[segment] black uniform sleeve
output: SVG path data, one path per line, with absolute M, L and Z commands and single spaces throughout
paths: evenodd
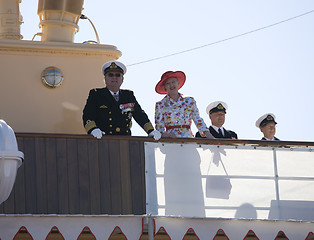
M 236 139 L 238 139 L 238 137 L 236 133 L 232 131 L 228 130 L 233 138 Z
M 83 125 L 85 129 L 88 134 L 94 129 L 97 128 L 96 121 L 95 123 L 96 111 L 96 99 L 95 92 L 96 94 L 96 89 L 91 89 L 93 90 L 90 90 L 88 98 L 86 102 L 86 104 L 83 110 Z
M 206 136 L 201 136 L 200 132 L 198 131 L 195 136 L 195 138 L 206 138 Z

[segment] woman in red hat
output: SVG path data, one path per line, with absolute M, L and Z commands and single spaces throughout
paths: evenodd
M 174 138 L 179 137 L 188 138 L 193 137 L 191 129 L 191 125 L 192 119 L 199 131 L 204 132 L 207 138 L 212 139 L 214 138 L 208 130 L 204 121 L 199 115 L 199 111 L 196 105 L 196 102 L 193 97 L 185 97 L 177 91 L 184 85 L 186 78 L 184 72 L 180 71 L 167 71 L 161 76 L 161 80 L 156 84 L 155 91 L 160 94 L 167 94 L 162 100 L 156 103 L 155 108 L 155 118 L 156 130 L 160 131 L 163 137 L 167 137 Z

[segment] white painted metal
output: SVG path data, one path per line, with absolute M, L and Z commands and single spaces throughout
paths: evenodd
M 309 233 L 313 232 L 314 226 L 313 222 L 284 221 L 249 220 L 223 219 L 203 218 L 205 219 L 197 218 L 164 217 L 155 217 L 156 231 L 158 231 L 162 226 L 172 239 L 182 239 L 189 228 L 192 228 L 199 239 L 213 239 L 220 228 L 228 238 L 234 240 L 243 240 L 251 229 L 258 238 L 258 239 L 269 240 L 274 240 L 281 230 L 287 238 L 297 240 L 306 239 Z
M 12 190 L 15 180 L 18 167 L 22 164 L 22 160 L 24 156 L 22 152 L 18 151 L 15 135 L 11 127 L 7 125 L 7 124 L 4 120 L 0 120 L 0 204 L 6 200 L 9 196 Z
M 248 146 L 237 147 L 233 146 L 222 146 L 187 144 L 159 143 L 145 143 L 146 165 L 147 213 L 159 216 L 175 216 L 243 219 L 278 220 L 314 221 L 314 176 L 313 172 L 314 166 L 314 154 L 311 148 L 304 147 L 297 149 Z
M 67 240 L 76 240 L 87 225 L 93 234 L 97 239 L 108 239 L 117 226 L 119 227 L 124 235 L 129 239 L 139 239 L 142 232 L 142 216 L 98 216 L 68 215 L 64 216 L 56 215 L 0 215 L 0 239 L 13 239 L 21 227 L 24 226 L 32 237 L 34 239 L 46 239 L 52 228 L 56 226 L 61 235 Z
M 0 215 L 0 239 L 13 239 L 21 227 L 24 227 L 33 239 L 46 239 L 52 228 L 56 227 L 65 240 L 77 240 L 84 228 L 88 227 L 97 240 L 109 238 L 116 228 L 119 228 L 124 236 L 129 240 L 139 239 L 143 231 L 143 223 L 149 218 L 151 222 L 154 222 L 156 231 L 150 235 L 156 234 L 162 227 L 172 239 L 183 239 L 188 230 L 192 229 L 200 240 L 214 239 L 218 231 L 223 231 L 228 238 L 234 240 L 243 240 L 250 230 L 260 239 L 267 240 L 274 240 L 280 231 L 289 239 L 307 239 L 307 236 L 313 232 L 314 226 L 314 222 L 284 221 L 252 220 L 237 219 L 198 218 L 164 217 L 147 215 L 139 216 L 130 215 L 128 216 L 110 216 L 106 215 L 100 216 L 66 215 Z

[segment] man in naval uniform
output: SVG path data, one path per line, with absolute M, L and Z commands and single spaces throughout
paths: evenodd
M 208 114 L 211 121 L 211 125 L 209 128 L 210 133 L 216 138 L 236 139 L 238 138 L 236 133 L 230 130 L 226 130 L 223 126 L 225 122 L 225 117 L 226 111 L 228 107 L 226 103 L 221 101 L 216 101 L 209 104 L 206 109 L 206 113 Z M 200 137 L 204 138 L 203 133 L 197 132 L 195 137 Z
M 276 130 L 276 126 L 277 122 L 274 120 L 276 119 L 275 115 L 271 113 L 267 113 L 260 117 L 256 122 L 256 127 L 258 127 L 263 134 L 265 136 L 260 140 L 274 141 L 278 141 L 279 139 L 275 137 Z
M 141 126 L 148 135 L 153 137 L 157 141 L 161 136 L 160 132 L 155 131 L 146 113 L 144 112 L 134 96 L 133 91 L 120 89 L 124 79 L 124 75 L 126 72 L 126 68 L 124 64 L 117 61 L 111 61 L 106 63 L 102 67 L 102 72 L 104 76 L 106 87 L 104 88 L 91 89 L 83 111 L 83 124 L 87 133 L 92 135 L 98 139 L 100 139 L 104 134 L 109 135 L 131 135 L 132 117 L 134 117 L 135 121 Z

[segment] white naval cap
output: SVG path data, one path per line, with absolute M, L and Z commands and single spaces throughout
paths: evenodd
M 206 111 L 207 112 L 205 113 L 210 114 L 214 112 L 222 111 L 226 113 L 227 108 L 228 110 L 228 106 L 225 102 L 221 101 L 216 101 L 211 103 L 207 106 Z
M 104 75 L 108 72 L 112 70 L 119 71 L 123 73 L 124 74 L 125 74 L 127 70 L 125 65 L 123 63 L 116 61 L 110 61 L 103 64 L 102 68 L 102 72 Z
M 270 122 L 274 122 L 276 124 L 278 123 L 275 121 L 276 117 L 273 113 L 266 113 L 257 120 L 255 125 L 259 128 L 264 126 L 265 125 Z

